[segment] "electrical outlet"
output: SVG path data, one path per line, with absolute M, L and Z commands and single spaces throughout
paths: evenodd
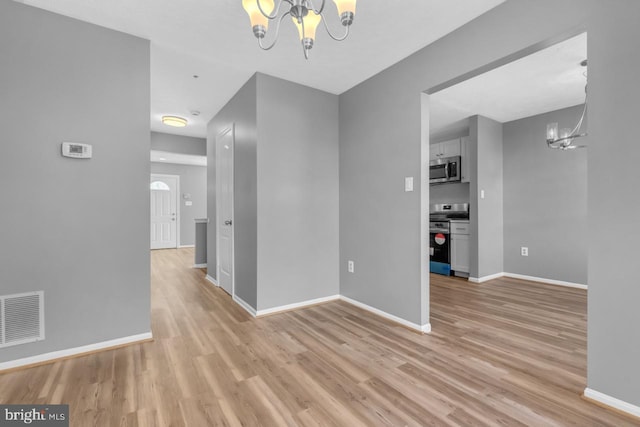
M 521 247 L 521 256 L 528 256 L 528 247 Z
M 348 272 L 350 273 L 354 273 L 354 261 L 349 260 L 348 263 Z

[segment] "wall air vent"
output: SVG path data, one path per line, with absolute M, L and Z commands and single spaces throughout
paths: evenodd
M 44 291 L 26 293 L 0 296 L 0 348 L 5 347 L 38 341 L 44 339 Z

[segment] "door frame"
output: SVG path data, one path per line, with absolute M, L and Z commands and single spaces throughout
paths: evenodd
M 232 223 L 231 236 L 231 269 L 232 273 L 231 284 L 231 296 L 234 301 L 236 297 L 235 290 L 235 212 L 234 208 L 235 198 L 235 123 L 231 123 L 216 135 L 215 142 L 215 156 L 216 162 L 215 166 L 216 180 L 216 220 L 215 218 L 216 234 L 216 286 L 221 287 L 220 268 L 220 220 L 221 215 L 220 203 L 218 203 L 217 195 L 221 194 L 219 186 L 220 184 L 219 174 L 220 170 L 219 163 L 219 142 L 222 136 L 230 132 L 233 144 L 231 155 L 230 173 L 232 181 L 233 190 L 231 194 L 231 219 Z
M 181 203 L 180 180 L 180 175 L 165 174 L 159 173 L 150 173 L 150 179 L 149 183 L 153 182 L 154 177 L 167 178 L 176 178 L 176 239 L 176 249 L 180 248 L 180 207 Z

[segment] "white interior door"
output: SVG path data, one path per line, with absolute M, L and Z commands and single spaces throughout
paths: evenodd
M 233 295 L 234 265 L 233 251 L 234 247 L 233 234 L 233 201 L 234 187 L 233 170 L 234 138 L 234 129 L 233 125 L 217 136 L 216 141 L 216 198 L 217 213 L 216 217 L 217 231 L 218 265 L 218 283 L 228 294 Z
M 179 176 L 151 174 L 150 195 L 150 215 L 151 237 L 150 248 L 155 249 L 178 248 L 178 205 L 177 200 L 179 181 Z

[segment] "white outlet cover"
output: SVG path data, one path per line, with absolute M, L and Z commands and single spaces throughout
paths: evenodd
M 348 261 L 348 272 L 353 273 L 354 273 L 354 262 L 352 261 Z

